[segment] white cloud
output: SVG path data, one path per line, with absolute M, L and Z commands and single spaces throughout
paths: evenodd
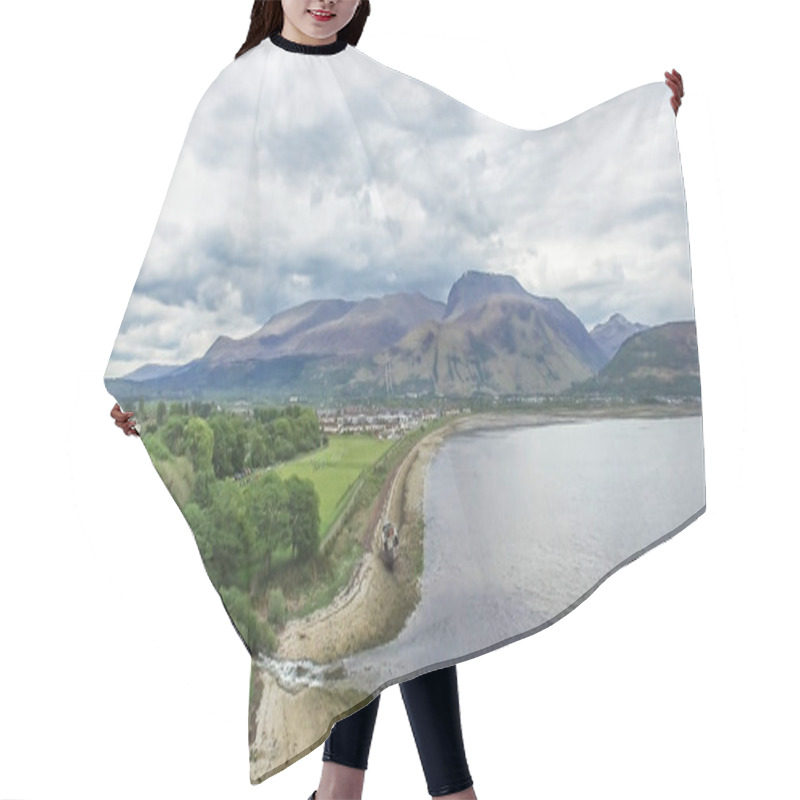
M 616 311 L 650 324 L 693 316 L 683 194 L 674 131 L 662 115 L 671 113 L 663 85 L 652 84 L 630 92 L 544 131 L 523 131 L 495 121 L 417 80 L 384 67 L 353 49 L 329 59 L 296 59 L 266 43 L 224 70 L 204 97 L 194 117 L 106 374 L 119 374 L 148 361 L 182 362 L 201 356 L 219 334 L 237 337 L 252 333 L 277 312 L 311 299 L 338 297 L 354 300 L 387 292 L 420 291 L 439 301 L 466 268 L 512 273 L 531 293 L 559 298 L 590 327 Z

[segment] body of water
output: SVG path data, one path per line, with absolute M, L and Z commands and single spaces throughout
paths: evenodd
M 425 528 L 422 600 L 395 641 L 343 660 L 348 678 L 367 691 L 430 666 L 484 651 L 529 634 L 575 606 L 614 569 L 682 528 L 705 508 L 705 493 L 702 420 L 700 416 L 663 419 L 607 419 L 465 432 L 448 436 L 430 464 L 426 481 L 424 509 Z

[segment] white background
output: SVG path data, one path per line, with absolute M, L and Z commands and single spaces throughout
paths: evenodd
M 703 394 L 708 510 L 696 523 L 611 577 L 579 608 L 544 632 L 458 666 L 463 728 L 470 768 L 481 798 L 797 798 L 797 632 L 798 442 L 793 379 L 797 370 L 797 104 L 788 55 L 794 44 L 789 3 L 686 2 L 512 2 L 376 0 L 360 48 L 375 59 L 428 82 L 499 120 L 530 129 L 549 127 L 677 67 L 686 81 L 678 128 L 687 198 Z M 0 799 L 271 798 L 304 800 L 318 784 L 322 747 L 256 788 L 249 784 L 247 721 L 250 661 L 202 567 L 193 537 L 139 442 L 114 427 L 102 377 L 194 107 L 246 37 L 251 0 L 139 0 L 135 3 L 42 1 L 2 6 L 2 46 L 2 369 L 3 520 L 0 544 Z M 399 690 L 392 685 L 382 697 L 363 798 L 426 798 L 425 783 Z

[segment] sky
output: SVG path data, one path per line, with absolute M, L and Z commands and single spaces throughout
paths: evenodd
M 415 290 L 444 303 L 451 285 L 468 269 L 511 274 L 533 295 L 559 298 L 590 328 L 618 311 L 632 321 L 652 325 L 694 317 L 684 192 L 669 88 L 659 82 L 633 88 L 564 122 L 537 131 L 514 127 L 478 111 L 433 86 L 384 65 L 354 48 L 333 56 L 310 56 L 284 51 L 267 41 L 224 67 L 202 97 L 193 116 L 109 362 L 107 377 L 117 377 L 148 363 L 181 364 L 203 355 L 220 334 L 236 338 L 253 334 L 276 313 L 313 299 L 359 299 Z

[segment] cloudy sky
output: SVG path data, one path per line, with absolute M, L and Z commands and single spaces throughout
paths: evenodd
M 180 364 L 202 355 L 220 334 L 236 338 L 252 334 L 277 312 L 312 299 L 342 298 L 351 300 L 403 291 L 416 291 L 445 302 L 450 286 L 469 268 L 512 275 L 532 294 L 560 299 L 590 328 L 616 312 L 649 325 L 693 317 L 685 204 L 669 89 L 662 82 L 636 88 L 556 126 L 539 131 L 520 130 L 491 119 L 418 80 L 383 66 L 353 47 L 332 56 L 310 56 L 281 50 L 267 40 L 225 68 L 203 97 L 192 121 L 114 347 L 105 377 L 117 377 L 148 363 Z

